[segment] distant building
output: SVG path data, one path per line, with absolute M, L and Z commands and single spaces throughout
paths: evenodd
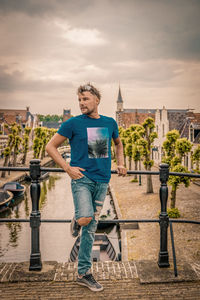
M 9 133 L 5 126 L 5 124 L 10 125 L 16 122 L 17 124 L 21 125 L 22 128 L 29 127 L 34 128 L 36 127 L 38 123 L 37 116 L 30 113 L 29 108 L 30 107 L 25 107 L 27 108 L 23 110 L 9 109 L 0 109 L 0 130 L 1 130 L 3 135 L 8 135 Z
M 0 139 L 0 154 L 1 154 L 6 146 L 8 138 L 9 131 L 6 127 L 5 125 L 10 125 L 14 123 L 16 123 L 21 126 L 22 130 L 22 133 L 25 127 L 29 127 L 33 129 L 38 126 L 38 120 L 37 115 L 30 114 L 29 107 L 25 107 L 27 108 L 23 110 L 5 109 L 0 109 L 0 132 L 1 130 Z M 33 130 L 31 136 L 33 137 Z
M 185 137 L 189 139 L 194 145 L 194 146 L 200 143 L 200 113 L 195 113 L 191 110 L 187 109 L 167 109 L 164 107 L 161 109 L 139 109 L 135 108 L 129 109 L 125 109 L 120 87 L 119 89 L 117 101 L 116 120 L 119 126 L 121 126 L 124 128 L 128 128 L 132 124 L 142 124 L 147 117 L 152 117 L 155 121 L 156 130 L 158 137 L 154 143 L 154 147 L 152 151 L 152 156 L 155 161 L 159 163 L 161 161 L 163 153 L 162 146 L 163 142 L 166 138 L 166 133 L 171 130 L 175 129 L 179 131 L 181 137 Z M 185 165 L 191 168 L 190 155 L 186 158 Z
M 63 109 L 63 122 L 64 122 L 72 117 L 71 113 L 71 109 Z

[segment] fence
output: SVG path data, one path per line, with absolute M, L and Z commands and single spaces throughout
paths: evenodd
M 200 174 L 169 172 L 169 165 L 165 164 L 160 164 L 159 171 L 128 171 L 127 174 L 136 174 L 143 175 L 148 174 L 155 175 L 159 175 L 160 183 L 160 197 L 161 211 L 158 219 L 144 219 L 136 220 L 132 219 L 110 220 L 98 221 L 101 223 L 117 224 L 124 223 L 142 223 L 147 222 L 152 223 L 157 222 L 160 226 L 160 248 L 158 256 L 158 266 L 161 268 L 169 267 L 168 240 L 168 227 L 170 227 L 170 231 L 172 247 L 174 270 L 174 275 L 178 276 L 174 241 L 173 228 L 172 223 L 185 223 L 200 224 L 200 221 L 188 220 L 179 220 L 169 219 L 167 212 L 168 188 L 167 183 L 169 175 L 176 176 L 184 176 L 196 178 L 200 178 Z M 71 223 L 69 219 L 64 220 L 60 219 L 41 219 L 41 215 L 39 210 L 40 188 L 40 180 L 41 172 L 64 172 L 64 170 L 59 168 L 44 168 L 40 166 L 40 160 L 36 159 L 30 161 L 30 168 L 16 167 L 0 167 L 0 170 L 9 171 L 30 171 L 31 182 L 30 191 L 32 203 L 32 210 L 30 215 L 30 219 L 0 219 L 0 222 L 30 222 L 31 232 L 31 249 L 29 270 L 40 271 L 42 268 L 42 261 L 41 261 L 39 228 L 41 223 Z M 112 170 L 111 174 L 117 174 L 117 171 Z

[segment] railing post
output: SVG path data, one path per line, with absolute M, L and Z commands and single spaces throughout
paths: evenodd
M 30 215 L 31 238 L 31 248 L 30 263 L 29 270 L 33 270 L 38 271 L 42 269 L 42 266 L 40 250 L 40 240 L 39 236 L 40 218 L 39 204 L 40 194 L 40 185 L 39 180 L 41 171 L 40 168 L 40 161 L 39 159 L 35 159 L 30 161 L 30 172 L 31 182 L 30 191 L 32 203 L 32 211 Z
M 141 186 L 142 185 L 141 180 L 141 174 L 139 174 L 139 186 Z
M 161 183 L 160 192 L 161 212 L 159 217 L 160 221 L 160 249 L 158 263 L 159 267 L 168 267 L 170 266 L 169 262 L 168 247 L 168 242 L 167 244 L 168 238 L 168 232 L 169 218 L 167 212 L 167 210 L 168 188 L 167 183 L 169 175 L 169 165 L 167 164 L 160 164 L 160 181 Z

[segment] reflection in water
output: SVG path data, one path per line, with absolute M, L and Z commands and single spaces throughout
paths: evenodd
M 14 198 L 11 205 L 11 209 L 7 215 L 7 218 L 13 211 L 12 218 L 19 219 L 20 217 L 20 204 L 23 200 L 24 201 L 24 205 L 25 217 L 29 217 L 31 210 L 29 207 L 27 191 L 27 187 L 24 194 L 20 197 L 16 198 Z M 50 176 L 47 180 L 42 182 L 41 185 L 41 190 L 39 202 L 39 210 L 43 210 L 42 209 L 45 205 L 47 198 L 47 186 L 49 191 L 50 190 L 55 187 L 55 181 L 59 179 L 61 177 L 57 176 Z M 22 228 L 22 224 L 20 223 L 7 223 L 6 225 L 9 230 L 9 243 L 11 247 L 17 247 L 18 245 L 18 240 L 19 234 Z
M 9 243 L 11 246 L 12 247 L 17 247 L 18 243 L 17 245 L 18 235 L 21 230 L 21 225 L 22 227 L 21 223 L 7 223 L 6 225 L 9 230 Z M 17 218 L 16 219 L 20 218 L 19 209 L 17 205 L 13 210 L 14 214 L 13 213 L 13 218 Z M 20 200 L 21 201 L 22 201 L 21 197 Z M 18 201 L 19 203 L 19 199 L 17 199 Z
M 26 217 L 30 216 L 29 215 L 29 205 L 28 201 L 27 188 L 24 194 L 24 208 Z

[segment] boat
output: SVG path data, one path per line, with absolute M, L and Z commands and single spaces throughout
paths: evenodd
M 121 256 L 120 253 L 116 253 L 115 249 L 108 237 L 108 235 L 104 233 L 96 233 L 95 235 L 95 239 L 92 250 L 92 261 L 96 262 L 101 261 L 119 261 Z M 69 261 L 72 262 L 76 262 L 78 258 L 78 255 L 80 243 L 80 236 L 78 236 L 71 251 Z
M 0 213 L 10 209 L 10 207 L 9 206 L 13 197 L 13 196 L 12 192 L 4 190 L 5 189 L 0 189 Z
M 26 187 L 18 182 L 16 182 L 12 181 L 14 182 L 9 182 L 5 184 L 4 184 L 3 188 L 5 191 L 9 191 L 12 192 L 14 197 L 19 197 L 23 195 L 25 191 Z

